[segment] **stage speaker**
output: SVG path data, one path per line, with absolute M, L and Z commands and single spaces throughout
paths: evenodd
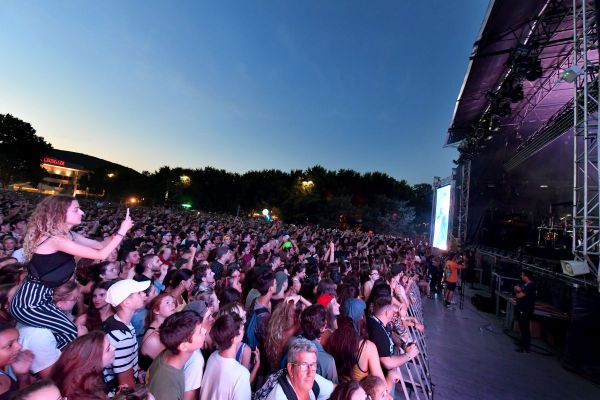
M 591 272 L 587 262 L 583 261 L 573 260 L 561 260 L 561 265 L 563 273 L 570 276 L 576 276 L 583 275 L 587 274 Z

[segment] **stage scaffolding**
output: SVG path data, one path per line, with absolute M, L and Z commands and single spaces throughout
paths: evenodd
M 600 285 L 599 263 L 600 251 L 600 215 L 599 192 L 600 172 L 598 162 L 598 97 L 599 93 L 598 84 L 598 33 L 596 16 L 599 12 L 593 8 L 592 3 L 585 0 L 573 0 L 573 53 L 574 65 L 581 67 L 584 71 L 575 79 L 573 99 L 574 104 L 573 127 L 574 141 L 573 202 L 573 234 L 572 247 L 575 258 L 588 264 L 596 276 Z M 592 51 L 597 54 L 594 58 L 589 57 Z
M 461 244 L 466 243 L 467 235 L 467 228 L 469 204 L 469 200 L 471 177 L 471 160 L 468 160 L 460 165 L 460 171 L 459 200 L 458 214 L 457 218 L 458 224 L 458 238 Z

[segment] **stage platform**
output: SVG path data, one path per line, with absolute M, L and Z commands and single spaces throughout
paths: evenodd
M 544 344 L 533 338 L 533 353 L 523 354 L 515 352 L 516 347 L 512 338 L 503 333 L 504 318 L 478 311 L 470 302 L 471 296 L 479 291 L 467 289 L 465 293 L 464 309 L 460 310 L 457 303 L 455 311 L 444 308 L 441 296 L 434 299 L 423 298 L 423 305 L 432 378 L 435 388 L 435 400 L 504 399 L 591 399 L 600 399 L 600 387 L 564 369 L 555 356 L 542 355 L 543 351 L 536 352 L 536 346 L 547 348 Z

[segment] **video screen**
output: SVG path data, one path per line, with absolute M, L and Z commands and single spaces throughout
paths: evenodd
M 433 247 L 443 250 L 447 250 L 449 217 L 450 210 L 451 190 L 451 184 L 437 189 L 436 194 L 436 206 L 433 241 Z

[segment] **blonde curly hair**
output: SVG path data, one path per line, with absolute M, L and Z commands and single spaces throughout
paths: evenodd
M 37 206 L 29 219 L 26 234 L 24 240 L 24 252 L 25 260 L 30 260 L 33 254 L 35 249 L 39 244 L 40 239 L 44 236 L 64 236 L 66 233 L 66 214 L 69 207 L 75 199 L 74 197 L 65 195 L 56 195 L 44 198 Z
M 267 336 L 265 342 L 265 349 L 269 349 L 266 356 L 272 370 L 277 370 L 285 347 L 289 339 L 299 327 L 300 315 L 300 311 L 293 302 L 285 302 L 278 306 L 272 314 L 267 325 Z

